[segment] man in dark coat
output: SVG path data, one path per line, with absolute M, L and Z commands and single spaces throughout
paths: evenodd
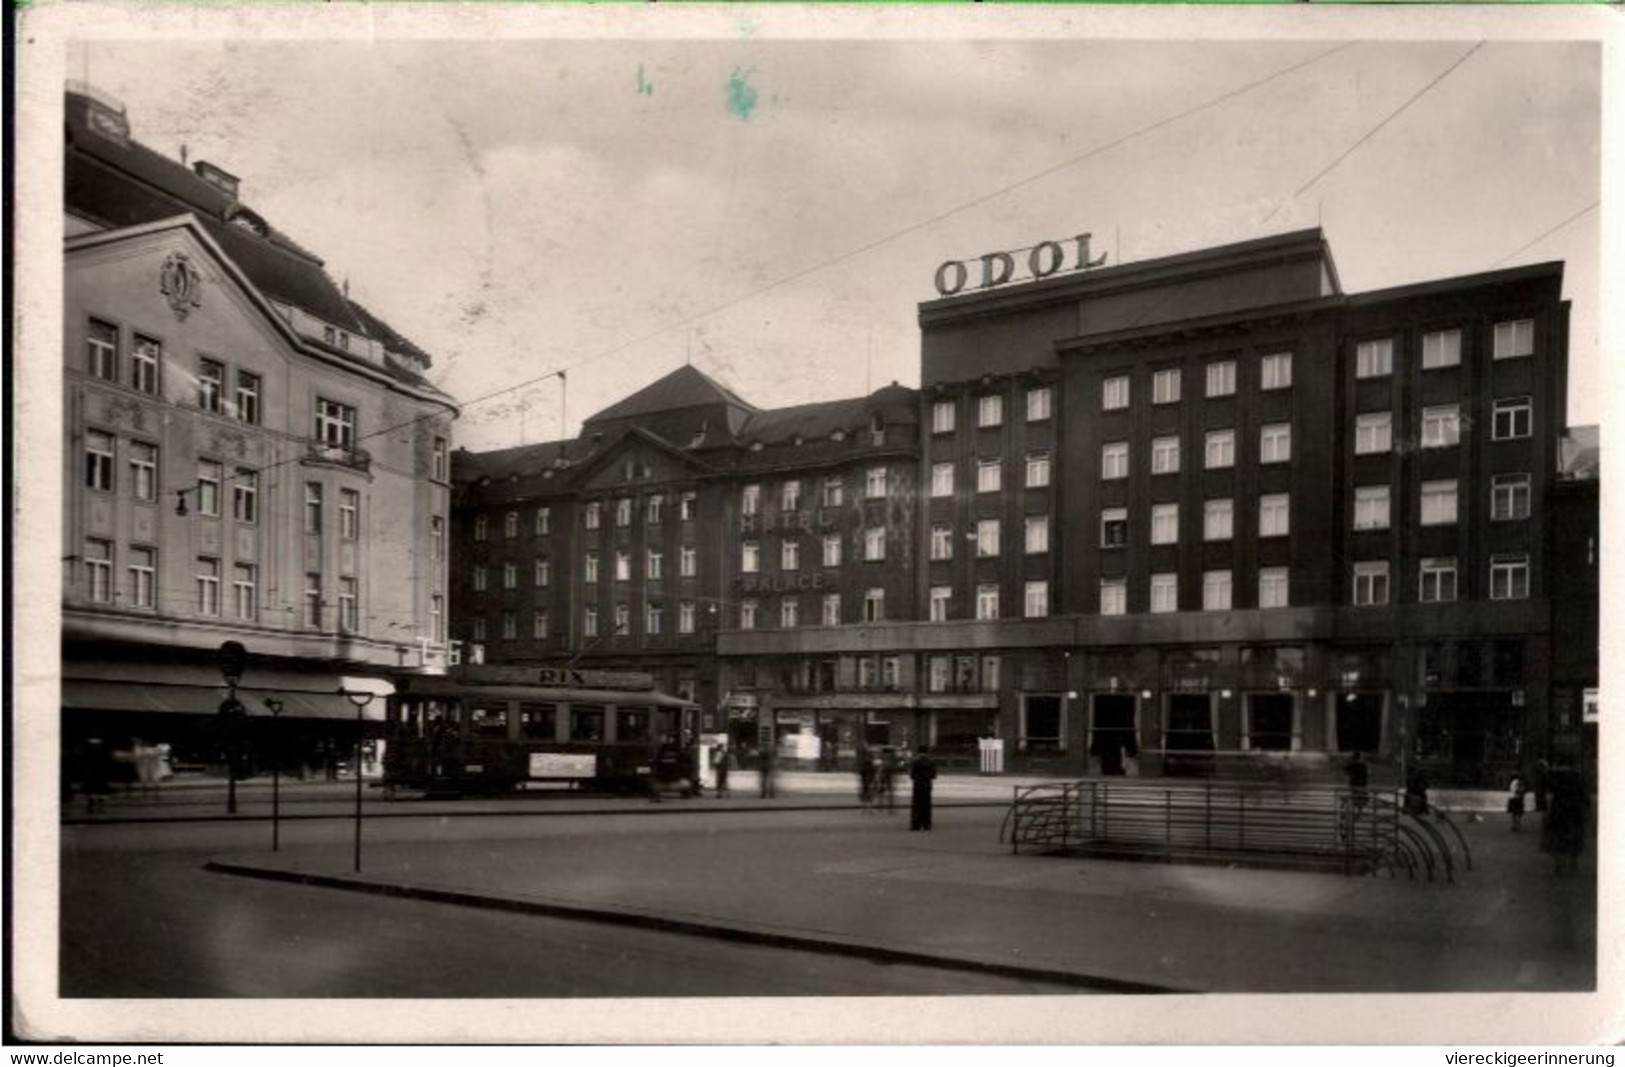
M 932 826 L 932 793 L 934 780 L 938 770 L 929 755 L 929 748 L 922 748 L 909 765 L 909 775 L 912 781 L 911 830 L 931 831 Z

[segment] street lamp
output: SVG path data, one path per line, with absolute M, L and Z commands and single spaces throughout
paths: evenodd
M 237 752 L 240 739 L 241 724 L 246 720 L 246 709 L 237 698 L 236 691 L 246 668 L 247 650 L 240 642 L 229 640 L 222 643 L 217 654 L 217 662 L 228 689 L 228 695 L 218 708 L 225 740 L 228 781 L 227 814 L 237 814 L 236 790 Z
M 364 721 L 363 712 L 365 708 L 374 698 L 375 694 L 369 691 L 351 691 L 341 685 L 337 691 L 349 700 L 357 709 L 357 732 L 355 753 L 354 770 L 356 784 L 355 799 L 354 872 L 361 873 L 362 815 L 362 775 L 361 770 Z
M 282 751 L 279 717 L 284 708 L 284 702 L 273 697 L 265 697 L 263 702 L 270 711 L 273 718 L 272 760 L 273 782 L 273 801 L 272 820 L 273 836 L 272 843 L 273 851 L 279 851 L 279 792 L 280 762 Z

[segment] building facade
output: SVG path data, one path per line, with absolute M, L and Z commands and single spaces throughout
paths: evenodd
M 221 746 L 216 712 L 226 691 L 215 654 L 225 640 L 242 643 L 249 655 L 240 695 L 252 718 L 266 715 L 265 696 L 282 701 L 286 750 L 307 762 L 357 715 L 338 687 L 368 685 L 400 667 L 432 667 L 444 661 L 450 506 L 450 434 L 456 406 L 424 378 L 431 359 L 327 278 L 320 261 L 247 207 L 238 178 L 207 162 L 188 168 L 137 143 L 121 106 L 87 87 L 73 86 L 67 94 L 65 170 L 64 341 L 63 700 L 66 748 L 95 733 L 111 743 L 136 737 L 173 743 L 178 758 L 212 762 Z
M 1418 765 L 1437 783 L 1496 784 L 1552 747 L 1558 671 L 1595 674 L 1586 663 L 1560 665 L 1553 646 L 1554 610 L 1573 596 L 1547 564 L 1565 422 L 1567 313 L 1556 263 L 1358 294 L 1343 293 L 1325 238 L 1309 231 L 1139 263 L 1104 268 L 1081 253 L 1082 269 L 968 291 L 952 270 L 937 275 L 948 296 L 921 305 L 921 389 L 773 412 L 734 405 L 727 440 L 691 440 L 701 523 L 690 536 L 716 553 L 714 583 L 695 587 L 721 621 L 692 645 L 702 703 L 729 708 L 737 741 L 776 742 L 782 756 L 840 761 L 864 744 L 933 745 L 950 762 L 975 762 L 980 740 L 998 738 L 1006 767 L 1058 773 L 1210 774 L 1289 767 L 1331 775 L 1355 751 L 1390 769 Z M 606 540 L 596 562 L 620 582 L 621 558 Z M 601 592 L 597 613 L 622 610 Z M 572 656 L 596 652 L 565 637 Z M 658 383 L 644 393 L 682 397 Z

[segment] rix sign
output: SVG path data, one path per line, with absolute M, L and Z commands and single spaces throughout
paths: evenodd
M 988 289 L 1016 280 L 1039 280 L 1060 272 L 1066 266 L 1068 248 L 1058 241 L 1044 241 L 1028 250 L 1025 259 L 1026 274 L 1018 276 L 1015 252 L 997 252 L 981 255 L 979 288 Z M 952 260 L 940 264 L 935 275 L 935 285 L 941 296 L 952 296 L 962 291 L 971 279 L 968 261 Z M 1077 271 L 1098 267 L 1106 263 L 1106 253 L 1091 259 L 1090 250 L 1091 234 L 1085 233 L 1072 238 L 1074 246 L 1070 270 Z

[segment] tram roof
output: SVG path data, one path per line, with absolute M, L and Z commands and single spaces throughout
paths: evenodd
M 694 702 L 652 690 L 637 691 L 590 688 L 565 688 L 506 683 L 473 684 L 446 677 L 423 676 L 412 678 L 409 684 L 398 684 L 397 697 L 460 697 L 474 700 L 485 699 L 522 700 L 541 702 L 682 708 L 698 708 Z

